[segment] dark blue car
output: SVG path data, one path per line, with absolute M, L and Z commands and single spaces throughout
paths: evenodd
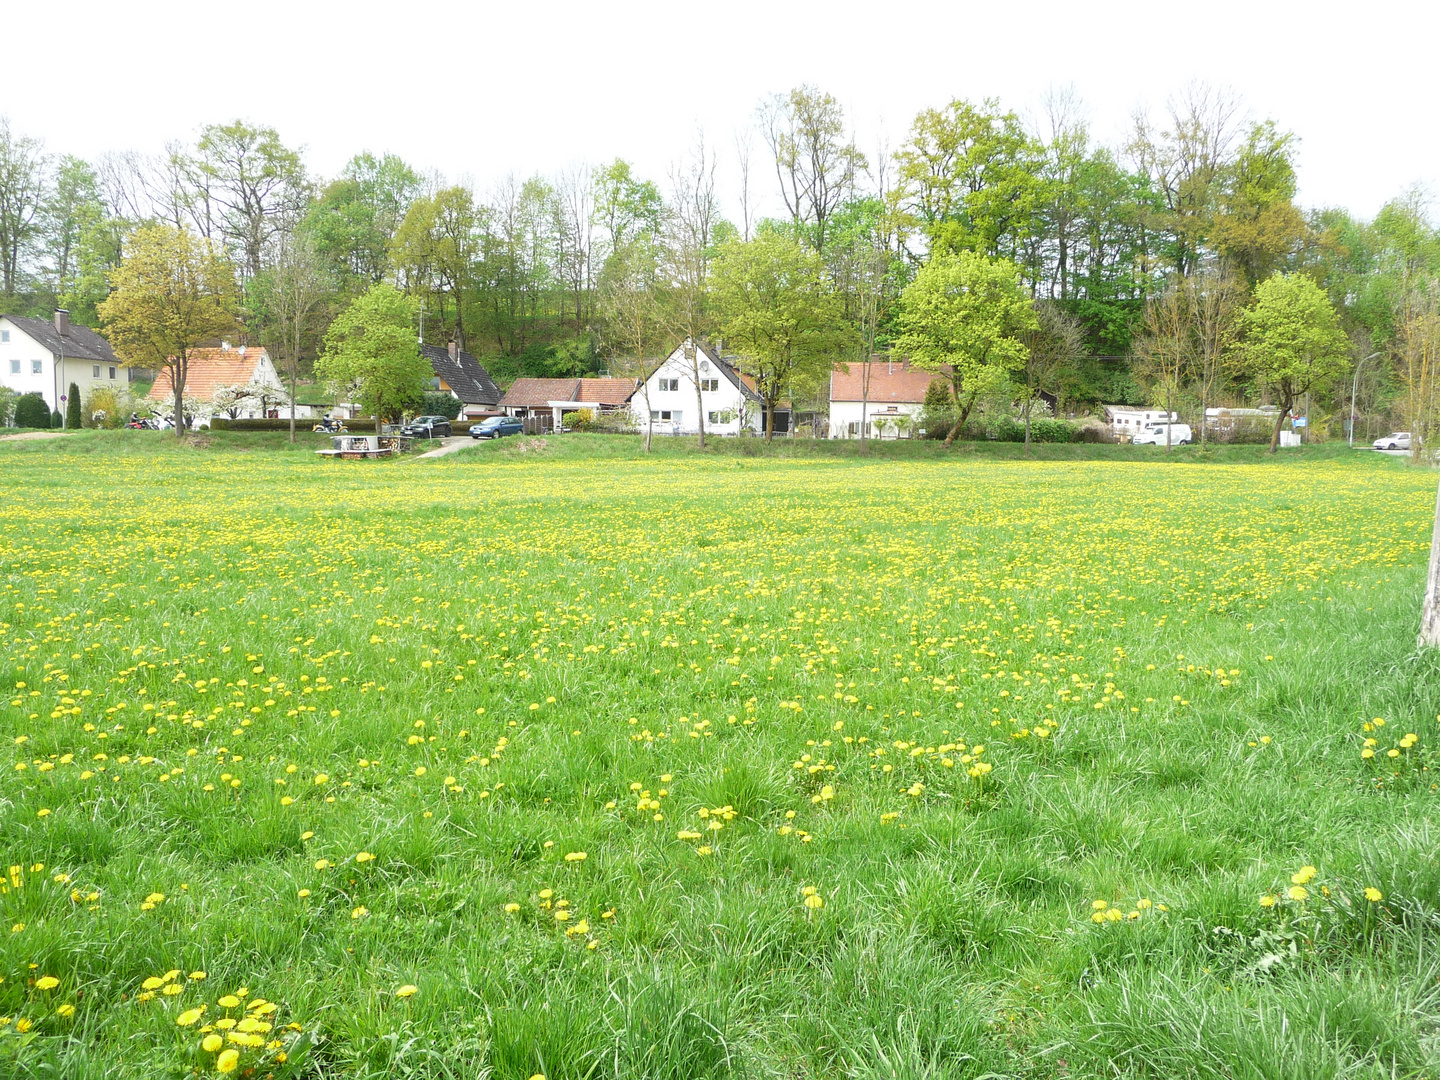
M 519 419 L 511 417 L 491 417 L 469 427 L 471 438 L 479 439 L 500 437 L 519 434 L 523 432 L 523 424 Z

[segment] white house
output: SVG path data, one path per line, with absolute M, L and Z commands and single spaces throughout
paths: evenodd
M 838 365 L 832 372 L 830 386 L 830 438 L 859 438 L 863 426 L 867 437 L 898 437 L 910 435 L 922 411 L 926 392 L 933 380 L 944 380 L 944 376 L 911 367 L 908 360 L 897 360 L 875 355 L 870 361 Z
M 199 404 L 200 419 L 207 420 L 210 416 L 223 415 L 235 419 L 258 419 L 269 415 L 288 416 L 289 395 L 266 349 L 259 347 L 231 347 L 228 341 L 219 348 L 202 348 L 189 351 L 183 395 Z M 174 396 L 169 369 L 161 369 L 146 400 L 157 405 L 173 404 Z M 297 415 L 308 415 L 309 408 L 297 409 Z
M 124 388 L 128 381 L 126 368 L 116 356 L 107 341 L 93 330 L 70 322 L 68 312 L 62 309 L 55 312 L 54 321 L 10 315 L 0 316 L 0 383 L 21 394 L 40 392 L 52 411 L 66 412 L 62 400 L 72 383 L 76 384 L 84 400 L 95 387 Z
M 697 434 L 699 427 L 698 414 L 703 411 L 705 432 L 720 435 L 734 435 L 744 431 L 763 434 L 765 422 L 763 399 L 755 389 L 753 379 L 704 343 L 698 346 L 687 339 L 661 362 L 629 399 L 638 428 L 653 423 L 656 434 Z M 790 431 L 790 406 L 776 406 L 775 431 L 779 433 Z
M 1128 441 L 1137 433 L 1152 423 L 1164 423 L 1168 415 L 1169 422 L 1178 422 L 1178 413 L 1167 413 L 1163 410 L 1151 410 L 1135 407 L 1115 405 L 1102 405 L 1104 415 L 1113 435 L 1121 441 Z

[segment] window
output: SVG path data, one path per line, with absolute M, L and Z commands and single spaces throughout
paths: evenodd
M 17 359 L 12 359 L 10 362 L 10 373 L 13 375 L 19 375 L 21 368 L 21 362 Z
M 665 410 L 651 410 L 651 419 L 654 421 L 678 422 L 680 415 L 679 411 Z
M 100 365 L 92 365 L 92 378 L 96 379 L 100 378 Z
M 659 391 L 679 391 L 679 378 L 661 378 L 659 381 Z
M 32 374 L 43 374 L 43 362 L 37 359 L 31 361 L 31 366 Z
M 10 330 L 0 330 L 0 343 L 8 343 L 10 340 Z
M 110 380 L 115 380 L 117 377 L 117 368 L 114 366 L 110 366 L 108 369 L 108 376 Z
M 707 422 L 713 424 L 719 424 L 727 422 L 727 421 L 721 419 L 721 412 L 712 410 L 707 413 Z
M 719 383 L 718 379 L 712 378 L 700 380 L 700 387 L 703 392 L 714 392 L 719 390 Z

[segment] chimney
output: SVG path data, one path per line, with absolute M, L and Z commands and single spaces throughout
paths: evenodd
M 448 344 L 448 350 L 449 356 L 452 361 L 456 361 L 458 358 L 459 347 L 457 341 L 451 340 Z
M 56 309 L 54 313 L 54 324 L 59 335 L 63 337 L 68 336 L 70 327 L 69 313 L 67 309 Z

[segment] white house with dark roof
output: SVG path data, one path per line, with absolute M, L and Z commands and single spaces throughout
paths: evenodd
M 0 383 L 21 394 L 40 392 L 52 411 L 65 411 L 61 398 L 66 396 L 71 383 L 77 384 L 84 399 L 95 387 L 124 388 L 128 381 L 127 370 L 104 338 L 89 328 L 70 323 L 67 311 L 58 310 L 52 320 L 0 314 Z
M 699 430 L 698 414 L 703 411 L 706 432 L 721 435 L 734 435 L 744 431 L 763 433 L 765 420 L 763 402 L 750 377 L 708 345 L 695 345 L 687 339 L 656 366 L 630 399 L 637 426 L 642 429 L 653 422 L 654 432 L 662 434 L 695 434 Z M 776 406 L 776 432 L 781 433 L 790 429 L 790 409 Z
M 421 353 L 430 364 L 433 374 L 431 385 L 434 390 L 451 392 L 461 403 L 466 418 L 496 410 L 503 394 L 485 369 L 474 356 L 462 350 L 452 340 L 446 348 L 421 344 Z

